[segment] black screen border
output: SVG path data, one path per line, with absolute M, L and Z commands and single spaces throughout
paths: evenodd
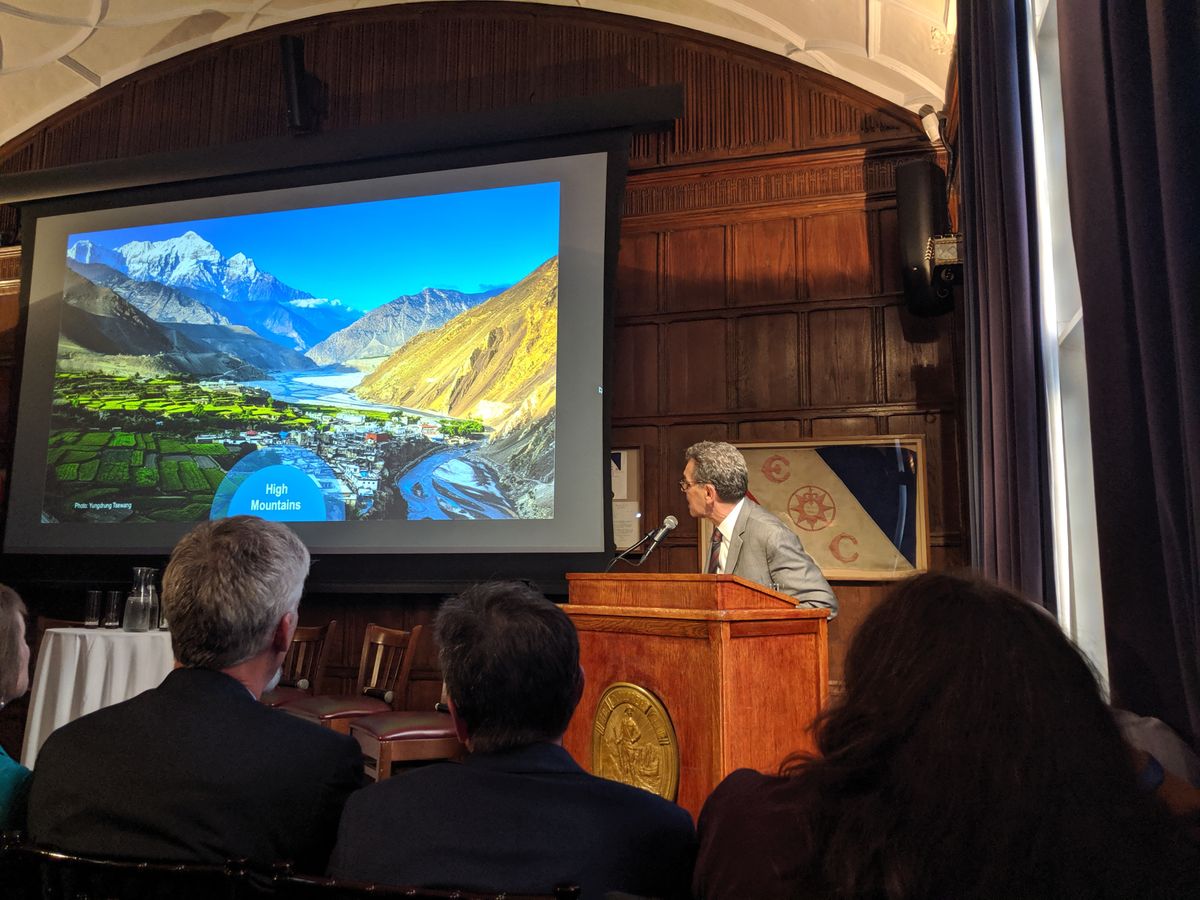
M 605 202 L 605 242 L 603 268 L 604 326 L 603 384 L 610 384 L 613 295 L 624 180 L 628 164 L 629 129 L 616 130 L 417 154 L 293 167 L 283 171 L 255 172 L 120 188 L 26 203 L 21 210 L 29 239 L 23 249 L 24 271 L 29 272 L 35 250 L 34 224 L 39 217 L 89 210 L 141 205 L 227 193 L 249 193 L 301 185 L 324 184 L 578 154 L 601 152 L 607 153 L 608 183 Z M 314 572 L 326 585 L 394 585 L 396 566 L 384 558 L 367 563 L 363 556 L 402 556 L 405 580 L 443 584 L 452 571 L 455 580 L 510 576 L 514 573 L 557 582 L 566 569 L 598 570 L 611 555 L 611 506 L 601 501 L 598 513 L 603 516 L 604 549 L 561 553 L 406 553 L 378 548 L 361 555 L 352 550 L 318 554 Z M 59 552 L 73 559 L 83 549 L 47 546 L 39 548 L 21 547 L 19 554 L 7 554 L 9 564 L 20 563 L 14 556 L 29 553 L 47 562 Z M 156 546 L 107 548 L 98 555 L 124 556 L 163 552 L 165 542 Z M 610 403 L 607 391 L 603 398 L 602 446 L 599 459 L 608 460 Z M 27 324 L 30 286 L 26 277 L 21 290 L 22 317 Z M 604 497 L 609 493 L 607 466 L 602 474 Z M 26 524 L 9 520 L 5 544 L 12 529 Z M 333 565 L 324 565 L 332 556 L 345 557 Z

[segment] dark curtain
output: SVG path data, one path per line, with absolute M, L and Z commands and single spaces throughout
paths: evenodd
M 979 571 L 1054 609 L 1053 558 L 1050 551 L 1050 515 L 1036 254 L 1036 228 L 1032 162 L 1030 84 L 1024 3 L 979 3 L 959 2 L 958 61 L 961 102 L 961 224 L 966 242 L 967 386 L 968 463 L 970 479 L 972 562 Z
M 1194 0 L 1059 0 L 1058 8 L 1069 194 L 1073 235 L 1081 288 L 1096 488 L 1099 546 L 1113 699 L 1138 713 L 1155 715 L 1195 741 L 1200 735 L 1200 662 L 1197 658 L 1200 624 L 1200 206 L 1200 5 Z

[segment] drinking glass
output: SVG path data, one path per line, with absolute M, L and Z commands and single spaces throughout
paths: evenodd
M 102 592 L 98 590 L 89 590 L 86 594 L 86 598 L 84 624 L 85 628 L 97 628 L 99 625 L 102 597 Z
M 105 628 L 114 629 L 120 627 L 120 617 L 122 608 L 123 598 L 121 592 L 117 590 L 109 590 L 107 596 L 105 614 L 101 624 Z

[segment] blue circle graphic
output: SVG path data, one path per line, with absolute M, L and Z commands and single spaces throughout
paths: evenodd
M 345 504 L 341 483 L 327 464 L 312 451 L 292 446 L 279 446 L 252 452 L 232 467 L 216 492 L 210 515 L 212 519 L 245 514 L 275 521 L 341 521 L 345 519 Z
M 325 519 L 325 499 L 317 483 L 305 473 L 289 466 L 279 465 L 262 469 L 247 477 L 235 491 L 229 506 L 229 515 L 253 515 L 275 521 L 319 521 Z

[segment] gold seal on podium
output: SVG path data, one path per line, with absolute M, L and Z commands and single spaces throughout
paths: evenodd
M 654 694 L 635 684 L 618 682 L 610 685 L 603 693 L 597 705 L 593 720 L 592 767 L 596 775 L 644 789 L 672 801 L 676 799 L 680 769 L 678 741 L 669 715 L 664 705 Z

